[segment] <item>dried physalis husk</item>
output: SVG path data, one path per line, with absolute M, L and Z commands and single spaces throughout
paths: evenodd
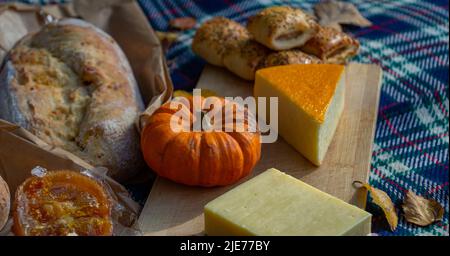
M 385 191 L 383 191 L 375 188 L 371 186 L 367 183 L 365 183 L 358 181 L 356 181 L 352 184 L 357 185 L 358 185 L 367 189 L 374 203 L 380 207 L 383 211 L 386 217 L 388 223 L 392 231 L 393 231 L 397 228 L 398 222 L 398 215 L 397 215 L 395 207 L 392 201 Z
M 215 92 L 215 91 L 207 89 L 201 89 L 201 96 L 206 98 L 207 97 L 214 97 L 219 95 Z M 189 92 L 182 90 L 176 90 L 177 91 L 174 91 L 173 95 L 174 99 L 176 97 L 188 97 L 193 95 Z
M 209 89 L 208 89 L 201 89 L 201 96 L 206 98 L 207 97 L 214 97 L 219 95 L 214 91 Z
M 365 27 L 373 25 L 372 23 L 361 15 L 357 8 L 351 3 L 342 2 L 333 0 L 319 2 L 313 7 L 315 14 L 318 19 L 319 24 L 323 26 L 332 27 L 341 31 L 342 31 L 340 24 L 353 25 L 361 27 Z
M 191 97 L 192 95 L 191 93 L 183 90 L 176 90 L 172 93 L 174 94 L 172 95 L 174 98 L 179 97 Z
M 191 17 L 182 17 L 178 18 L 175 18 L 170 20 L 169 25 L 172 29 L 182 30 L 186 30 L 194 28 L 196 24 L 196 19 L 195 19 Z
M 444 209 L 437 201 L 419 196 L 410 190 L 406 194 L 402 207 L 406 221 L 420 226 L 427 226 L 437 221 L 442 220 L 444 213 Z
M 156 31 L 156 34 L 161 43 L 163 49 L 165 53 L 171 45 L 171 44 L 177 40 L 178 36 L 178 34 L 177 33 L 169 32 Z

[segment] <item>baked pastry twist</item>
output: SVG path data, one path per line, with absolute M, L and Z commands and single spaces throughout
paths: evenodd
M 223 56 L 227 48 L 235 46 L 240 40 L 248 39 L 250 36 L 246 28 L 238 23 L 223 17 L 216 17 L 203 23 L 199 29 L 197 30 L 192 43 L 192 48 L 193 52 L 201 57 L 211 64 L 218 66 L 224 66 L 223 60 Z
M 319 26 L 313 18 L 299 9 L 292 8 L 287 6 L 276 6 L 274 7 L 270 7 L 263 10 L 254 16 L 250 17 L 248 21 L 247 28 L 256 41 L 274 50 L 286 50 L 301 46 L 317 33 Z
M 265 57 L 263 61 L 261 61 L 257 69 L 265 68 L 275 66 L 294 64 L 318 64 L 322 61 L 316 57 L 312 55 L 307 54 L 297 49 L 289 50 L 284 51 L 274 52 Z
M 321 27 L 318 33 L 301 47 L 301 50 L 305 52 L 316 56 L 326 63 L 339 64 L 344 64 L 351 58 L 358 54 L 359 48 L 360 45 L 358 41 L 345 33 L 330 27 Z
M 239 40 L 235 45 L 228 47 L 224 55 L 224 59 L 223 59 L 225 67 L 240 77 L 247 80 L 254 80 L 257 68 L 264 59 L 270 52 L 267 48 L 256 42 L 250 39 L 245 39 L 243 40 Z

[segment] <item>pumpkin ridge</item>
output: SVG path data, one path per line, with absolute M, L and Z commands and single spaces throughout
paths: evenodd
M 166 156 L 166 153 L 170 144 L 173 143 L 173 142 L 176 138 L 182 134 L 184 133 L 180 132 L 178 133 L 176 133 L 171 139 L 167 141 L 162 152 L 163 152 L 161 162 L 162 166 L 164 164 L 164 160 Z M 159 175 L 164 176 L 169 178 L 171 177 L 170 173 L 165 173 L 165 171 L 161 170 L 158 170 L 158 173 L 162 173 Z M 162 167 L 163 166 L 159 167 L 162 168 Z M 164 173 L 166 174 L 162 175 Z
M 169 113 L 161 112 L 158 113 L 153 115 L 147 123 L 146 128 L 150 130 L 156 128 L 157 126 L 165 124 L 163 121 L 164 121 L 164 117 L 169 119 L 173 116 Z
M 165 143 L 163 150 L 162 150 L 160 154 L 158 151 L 158 155 L 160 155 L 161 159 L 161 163 L 162 161 L 168 146 L 180 133 L 176 133 L 174 132 L 175 135 Z M 158 125 L 156 125 L 152 128 L 154 129 L 160 126 L 164 126 L 166 124 L 162 123 Z
M 228 123 L 225 121 L 228 120 L 224 117 L 231 112 L 232 112 L 233 116 L 232 122 L 231 122 L 233 125 L 233 132 L 237 132 L 235 130 L 235 126 L 237 121 L 239 121 L 241 120 L 237 118 L 237 113 L 236 115 L 237 110 L 234 106 L 231 111 L 227 111 L 226 104 L 233 104 L 228 101 L 225 101 L 224 105 L 222 107 L 223 118 L 222 119 L 223 124 L 224 128 Z M 242 120 L 244 121 L 244 125 L 246 129 L 248 129 L 249 123 L 249 113 L 251 113 L 249 109 L 248 111 L 248 108 L 237 103 L 235 103 L 235 104 L 240 105 L 243 109 L 243 116 Z M 245 132 L 251 132 L 249 131 L 245 130 L 247 131 Z
M 227 154 L 218 154 L 221 156 L 226 155 L 225 163 L 231 163 L 227 168 L 232 171 L 230 177 L 228 172 L 227 174 L 226 180 L 232 180 L 233 182 L 239 179 L 243 175 L 245 166 L 244 153 L 238 142 L 231 136 L 227 132 L 219 131 L 221 132 L 216 132 L 216 136 L 220 139 L 218 139 L 223 147 L 227 149 L 233 148 L 232 144 L 238 145 L 233 151 L 227 150 Z M 239 157 L 237 157 L 243 160 L 240 166 L 234 165 L 234 161 L 236 157 L 236 153 Z M 236 171 L 237 170 L 240 172 L 236 173 Z
M 198 150 L 198 163 L 196 169 L 200 169 L 201 165 L 201 152 L 200 148 L 197 148 L 197 144 L 194 144 L 195 135 L 200 133 L 200 137 L 198 139 L 198 147 L 199 147 L 200 147 L 202 138 L 203 137 L 203 133 L 199 132 L 201 133 L 196 132 L 198 133 L 191 134 L 189 142 L 190 144 L 190 150 L 194 150 L 196 149 Z M 195 177 L 193 177 L 194 183 L 198 183 L 200 175 L 199 172 L 195 172 Z
M 227 136 L 229 141 L 231 137 L 232 142 L 233 141 L 238 145 L 238 149 L 242 158 L 242 164 L 239 169 L 240 171 L 238 176 L 237 174 L 235 180 L 237 180 L 244 176 L 245 175 L 246 167 L 246 157 L 243 149 L 241 145 L 234 137 L 229 134 L 231 133 L 224 132 Z
M 199 168 L 201 175 L 200 173 L 199 184 L 200 184 L 204 186 L 208 186 L 208 182 L 206 182 L 210 180 L 210 178 L 208 175 L 208 167 L 205 171 L 205 165 L 204 167 L 203 161 L 200 161 L 200 168 Z M 204 148 L 212 149 L 214 147 L 212 147 L 208 144 L 207 137 L 207 135 L 210 133 L 202 132 L 202 135 L 200 143 L 200 160 L 203 160 L 202 159 L 207 152 L 208 151 L 204 151 Z
M 203 142 L 204 136 L 205 135 L 202 131 L 201 133 L 199 147 L 200 147 L 199 150 L 200 151 L 199 156 L 199 164 L 198 168 L 199 172 L 198 176 L 197 181 L 199 184 L 202 184 L 202 179 L 201 179 L 203 171 L 202 164 L 202 152 L 201 147 Z
M 241 170 L 242 170 L 239 176 L 239 178 L 240 178 L 246 175 L 245 172 L 248 167 L 248 165 L 253 166 L 254 159 L 253 158 L 251 155 L 252 154 L 246 154 L 246 151 L 243 149 L 246 147 L 251 147 L 253 146 L 251 142 L 247 142 L 246 144 L 248 145 L 244 145 L 241 143 L 245 143 L 245 140 L 242 141 L 237 139 L 235 136 L 245 136 L 240 134 L 234 131 L 233 132 L 227 133 L 238 145 L 243 157 L 243 166 Z
M 150 148 L 151 151 L 155 153 L 155 155 L 159 157 L 159 162 L 158 160 L 159 165 L 152 168 L 155 172 L 160 172 L 160 170 L 167 145 L 168 143 L 176 137 L 177 133 L 173 132 L 175 134 L 170 139 L 163 144 L 164 146 L 163 150 L 161 151 L 152 146 Z M 147 126 L 143 129 L 143 134 L 147 134 L 147 130 L 149 130 L 153 131 L 157 129 L 160 129 L 165 130 L 167 124 L 163 122 L 149 122 Z M 141 146 L 143 145 L 146 149 L 145 145 L 150 144 L 146 141 L 150 140 L 149 135 L 146 136 L 142 136 L 141 141 Z M 144 154 L 144 159 L 148 157 Z M 164 115 L 167 113 L 163 113 Z M 152 160 L 147 160 L 150 161 Z

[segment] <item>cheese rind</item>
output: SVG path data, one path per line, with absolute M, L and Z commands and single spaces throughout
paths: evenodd
M 254 97 L 278 97 L 278 132 L 286 141 L 315 165 L 320 165 L 322 162 L 338 125 L 339 120 L 344 108 L 345 86 L 344 66 L 329 64 L 296 64 L 268 68 L 259 70 L 256 74 L 254 93 Z M 269 103 L 266 108 L 269 109 Z
M 370 233 L 371 215 L 363 210 L 319 190 L 275 169 L 270 169 L 265 172 L 246 182 L 217 198 L 206 205 L 204 210 L 205 220 L 205 231 L 207 235 L 243 235 L 277 235 L 288 236 L 295 235 L 304 236 L 327 235 L 331 236 L 346 235 L 366 235 Z

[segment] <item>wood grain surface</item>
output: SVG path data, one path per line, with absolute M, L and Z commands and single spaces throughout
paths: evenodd
M 366 192 L 362 190 L 357 190 L 351 185 L 354 180 L 367 181 L 369 172 L 378 106 L 382 72 L 378 66 L 371 64 L 364 64 L 350 63 L 346 68 L 346 86 L 345 107 L 336 132 L 328 151 L 323 164 L 319 167 L 314 166 L 304 158 L 280 137 L 276 143 L 262 145 L 262 157 L 251 175 L 233 186 L 214 188 L 203 188 L 191 187 L 177 184 L 162 178 L 157 178 L 139 219 L 139 226 L 145 235 L 202 235 L 204 227 L 203 218 L 203 208 L 205 204 L 237 185 L 266 170 L 273 167 L 285 172 L 319 189 L 360 207 L 365 207 Z M 252 83 L 240 79 L 222 68 L 206 66 L 196 87 L 212 89 L 222 96 L 252 96 Z M 279 113 L 279 118 L 283 118 L 283 113 Z

